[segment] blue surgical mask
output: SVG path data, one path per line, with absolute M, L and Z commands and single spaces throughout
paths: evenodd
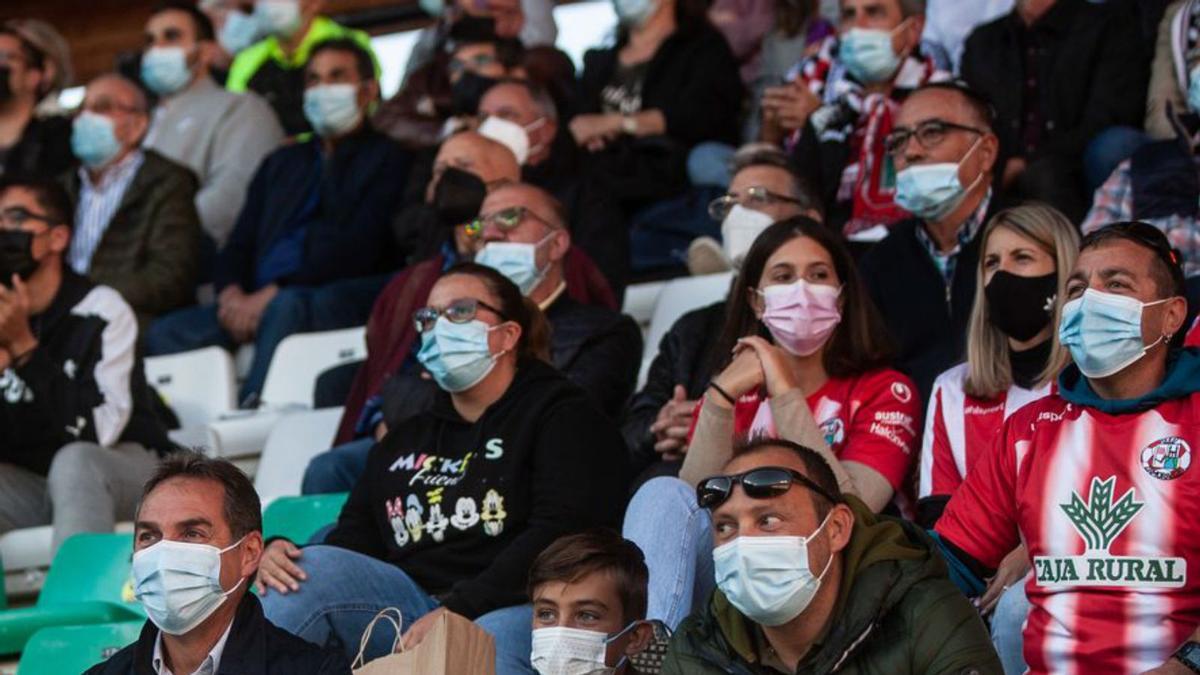
M 652 17 L 657 7 L 655 0 L 613 0 L 615 12 L 621 25 L 629 27 L 641 26 Z
M 500 272 L 517 286 L 523 295 L 528 296 L 542 281 L 545 277 L 547 269 L 537 269 L 536 256 L 537 249 L 548 241 L 553 236 L 553 232 L 535 244 L 507 242 L 490 242 L 474 257 L 474 262 L 490 267 Z
M 981 142 L 981 137 L 958 163 L 940 163 L 909 166 L 897 174 L 895 202 L 911 213 L 927 221 L 938 221 L 956 208 L 962 202 L 966 195 L 983 178 L 984 173 L 980 174 L 969 188 L 963 186 L 959 177 L 959 167 Z
M 180 47 L 154 47 L 144 53 L 141 60 L 141 79 L 151 91 L 161 96 L 171 95 L 183 89 L 192 80 L 193 74 L 188 64 L 185 50 Z
M 438 318 L 431 330 L 426 331 L 421 335 L 422 343 L 417 356 L 419 361 L 443 390 L 452 393 L 462 392 L 473 387 L 480 382 L 492 371 L 499 356 L 491 354 L 487 338 L 492 328 L 478 319 L 463 323 L 454 323 L 443 317 Z
M 225 21 L 217 37 L 220 45 L 229 55 L 235 55 L 258 41 L 260 34 L 260 26 L 254 15 L 235 10 L 226 13 Z
M 1191 111 L 1200 113 L 1200 66 L 1198 66 L 1191 71 L 1189 79 L 1189 85 L 1187 95 L 1188 105 Z
M 820 575 L 814 575 L 809 568 L 807 544 L 821 531 L 828 520 L 828 516 L 810 536 L 741 536 L 713 550 L 717 586 L 733 606 L 754 622 L 766 626 L 780 626 L 796 618 L 809 606 L 832 562 L 832 553 Z
M 1059 331 L 1059 341 L 1070 351 L 1073 360 L 1085 377 L 1092 378 L 1104 378 L 1119 372 L 1141 359 L 1149 350 L 1167 338 L 1163 335 L 1151 345 L 1144 345 L 1142 334 L 1142 313 L 1144 308 L 1164 303 L 1169 299 L 1146 303 L 1130 297 L 1107 293 L 1089 288 L 1080 297 L 1066 303 L 1063 308 Z
M 901 24 L 891 31 L 876 29 L 851 28 L 839 38 L 838 59 L 853 78 L 863 84 L 873 84 L 889 80 L 898 70 L 900 63 L 900 57 L 894 50 L 892 41 L 893 33 L 905 24 Z
M 182 635 L 194 629 L 215 612 L 246 579 L 241 580 L 229 591 L 224 590 L 220 582 L 221 554 L 241 544 L 244 538 L 223 550 L 209 545 L 163 540 L 133 554 L 132 571 L 135 595 L 146 611 L 149 618 L 164 634 Z
M 358 86 L 353 84 L 329 84 L 310 87 L 304 91 L 303 112 L 317 134 L 325 138 L 336 137 L 347 134 L 357 128 L 362 121 L 362 113 L 358 103 Z
M 255 6 L 255 18 L 262 31 L 268 34 L 284 38 L 291 38 L 303 23 L 298 0 L 258 0 Z
M 441 16 L 445 8 L 445 0 L 418 0 L 418 4 L 421 9 L 430 16 L 437 17 Z
M 85 111 L 77 116 L 73 123 L 71 142 L 71 147 L 74 154 L 87 168 L 95 169 L 110 163 L 121 151 L 122 147 L 115 134 L 115 125 L 111 118 Z

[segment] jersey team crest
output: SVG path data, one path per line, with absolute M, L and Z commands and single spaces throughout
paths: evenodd
M 1103 480 L 1093 476 L 1086 501 L 1073 491 L 1069 502 L 1059 505 L 1085 543 L 1086 551 L 1080 556 L 1034 556 L 1036 584 L 1051 587 L 1137 587 L 1182 588 L 1186 581 L 1186 559 L 1178 557 L 1119 556 L 1110 554 L 1111 546 L 1143 509 L 1144 503 L 1136 500 L 1135 489 L 1131 487 L 1120 498 L 1114 499 L 1115 475 Z
M 1144 469 L 1150 476 L 1160 480 L 1172 480 L 1183 475 L 1189 469 L 1191 456 L 1190 447 L 1184 439 L 1174 436 L 1169 436 L 1156 441 L 1145 448 L 1141 454 L 1141 462 Z

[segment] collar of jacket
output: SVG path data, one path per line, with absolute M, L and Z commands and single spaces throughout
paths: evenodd
M 261 605 L 253 593 L 247 590 L 238 606 L 219 666 L 218 675 L 229 675 L 252 672 L 267 672 L 265 621 Z M 152 663 L 154 647 L 159 631 L 152 622 L 147 621 L 134 648 L 133 660 L 135 675 L 155 675 Z
M 833 671 L 862 645 L 878 620 L 900 601 L 912 586 L 925 578 L 945 573 L 945 565 L 933 552 L 932 544 L 927 535 L 914 525 L 902 520 L 873 514 L 868 507 L 851 494 L 844 497 L 856 517 L 849 544 L 842 552 L 842 582 L 836 603 L 827 626 L 798 667 L 797 672 L 824 673 Z M 750 663 L 758 663 L 753 631 L 759 630 L 758 626 L 741 614 L 718 589 L 713 594 L 710 610 L 725 641 L 741 660 Z
M 1009 16 L 1010 27 L 1014 36 L 1019 35 L 1023 32 L 1034 33 L 1044 33 L 1052 35 L 1063 35 L 1071 31 L 1077 15 L 1081 9 L 1085 9 L 1086 0 L 1057 0 L 1033 25 L 1027 26 L 1015 7 Z
M 1102 398 L 1097 395 L 1076 365 L 1071 364 L 1061 373 L 1058 380 L 1060 397 L 1072 404 L 1095 409 L 1107 414 L 1123 414 L 1143 412 L 1169 400 L 1187 397 L 1200 391 L 1200 350 L 1193 348 L 1183 348 L 1169 355 L 1164 379 L 1155 389 L 1144 396 L 1136 399 L 1111 400 Z

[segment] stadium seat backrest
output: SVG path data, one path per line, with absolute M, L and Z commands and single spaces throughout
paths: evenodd
M 132 551 L 132 534 L 78 534 L 66 540 L 59 549 L 51 565 L 37 603 L 38 607 L 92 601 L 100 601 L 126 604 L 135 602 L 129 588 Z
M 298 544 L 307 543 L 314 533 L 324 527 L 335 523 L 348 496 L 346 493 L 282 497 L 271 502 L 264 511 L 264 538 L 284 537 Z
M 209 347 L 203 349 L 166 356 L 150 357 L 145 358 L 145 369 L 147 381 L 156 389 L 179 418 L 183 429 L 202 427 L 223 413 L 236 408 L 236 383 L 232 359 L 226 351 L 218 347 Z
M 272 358 L 261 394 L 262 406 L 277 408 L 292 406 L 312 407 L 315 383 L 320 374 L 331 368 L 366 358 L 365 326 L 348 329 L 290 335 L 279 344 Z
M 732 271 L 718 274 L 673 279 L 667 283 L 658 297 L 644 346 L 642 366 L 639 377 L 638 390 L 644 384 L 649 365 L 657 353 L 660 341 L 680 317 L 690 311 L 718 302 L 727 296 L 733 277 Z
M 35 633 L 26 645 L 17 670 L 18 675 L 60 675 L 66 673 L 81 673 L 91 667 L 106 660 L 123 647 L 136 641 L 145 622 L 134 621 L 118 623 L 44 628 Z
M 644 328 L 649 325 L 653 317 L 656 304 L 667 282 L 656 281 L 630 285 L 626 289 L 622 309 L 623 313 L 632 317 L 639 326 Z
M 330 448 L 344 409 L 339 407 L 287 413 L 275 424 L 267 438 L 256 472 L 255 485 L 264 504 L 275 498 L 300 494 L 301 484 L 305 469 L 312 457 Z

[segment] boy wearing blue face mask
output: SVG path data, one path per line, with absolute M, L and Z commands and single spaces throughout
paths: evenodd
M 1057 393 L 1025 407 L 1009 418 L 986 459 L 974 466 L 936 527 L 963 590 L 978 593 L 980 580 L 1006 553 L 997 548 L 1025 543 L 1034 570 L 1024 586 L 1031 606 L 1024 632 L 1024 656 L 1030 672 L 1186 672 L 1200 668 L 1200 635 L 1195 618 L 1200 596 L 1189 574 L 1200 562 L 1194 492 L 1200 473 L 1190 470 L 1197 437 L 1195 417 L 1200 398 L 1200 358 L 1194 350 L 1175 348 L 1187 311 L 1180 260 L 1160 231 L 1144 222 L 1116 223 L 1085 237 L 1067 288 L 1058 337 L 1075 361 L 1059 377 Z
M 928 537 L 909 522 L 875 515 L 857 498 L 840 494 L 832 469 L 815 451 L 786 440 L 760 439 L 738 449 L 722 474 L 703 480 L 697 487 L 696 500 L 712 514 L 716 589 L 703 611 L 685 619 L 672 639 L 662 671 L 666 675 L 712 675 L 737 672 L 828 673 L 878 673 L 923 675 L 1000 674 L 1000 664 L 978 615 L 945 576 L 945 568 Z
M 88 675 L 234 673 L 249 675 L 350 675 L 346 657 L 304 641 L 267 622 L 255 594 L 248 592 L 263 552 L 261 506 L 251 481 L 231 463 L 194 453 L 181 453 L 164 462 L 146 484 L 136 518 L 132 569 L 134 592 L 150 617 L 137 641 L 88 671 Z

